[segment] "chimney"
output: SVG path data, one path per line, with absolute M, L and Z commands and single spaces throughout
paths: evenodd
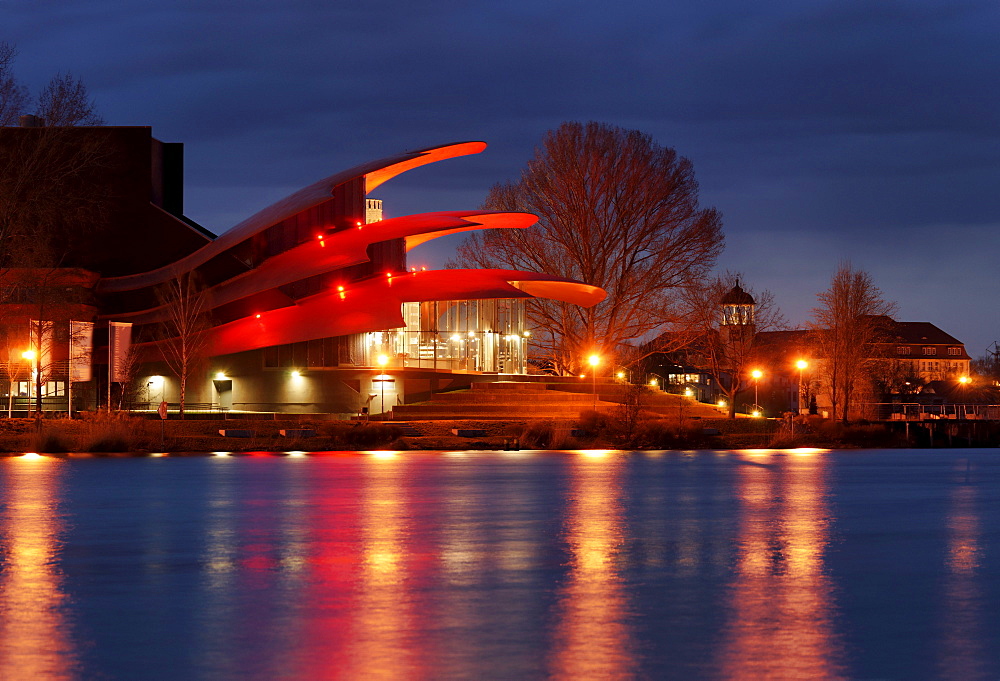
M 45 127 L 45 122 L 43 118 L 29 114 L 20 116 L 20 127 L 25 128 L 32 128 Z

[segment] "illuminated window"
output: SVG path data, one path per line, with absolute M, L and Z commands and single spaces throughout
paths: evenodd
M 908 355 L 912 352 L 910 346 L 898 346 L 896 351 L 898 355 Z
M 62 397 L 66 395 L 66 383 L 63 381 L 46 381 L 41 384 L 41 395 L 43 398 L 48 397 Z M 34 396 L 35 386 L 34 382 L 26 381 L 17 381 L 15 389 L 15 396 L 22 397 Z
M 926 356 L 935 356 L 937 353 L 937 349 L 933 347 L 924 347 L 923 350 L 923 354 Z
M 948 354 L 952 356 L 960 356 L 961 354 L 961 348 L 957 347 L 952 347 L 948 348 Z

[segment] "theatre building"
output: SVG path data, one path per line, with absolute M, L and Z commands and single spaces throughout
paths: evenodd
M 50 134 L 62 145 L 88 145 L 101 151 L 95 170 L 73 179 L 66 191 L 103 196 L 102 207 L 72 227 L 75 247 L 59 255 L 58 268 L 23 267 L 8 254 L 7 268 L 0 272 L 9 403 L 22 411 L 41 397 L 44 410 L 65 411 L 71 399 L 74 411 L 128 403 L 144 408 L 166 402 L 177 409 L 183 375 L 188 409 L 352 415 L 425 399 L 434 391 L 525 374 L 530 329 L 525 326 L 525 300 L 537 296 L 589 307 L 605 298 L 603 289 L 543 273 L 503 270 L 426 270 L 407 267 L 408 251 L 439 236 L 483 228 L 527 228 L 537 220 L 530 214 L 474 211 L 446 211 L 383 219 L 381 202 L 368 195 L 398 174 L 431 163 L 483 151 L 484 142 L 466 142 L 406 152 L 330 175 L 267 207 L 217 236 L 183 216 L 182 145 L 160 143 L 146 127 L 46 128 L 0 128 L 0 160 L 15 142 L 20 154 Z M 65 298 L 59 309 L 42 303 Z M 187 362 L 176 358 L 186 348 Z

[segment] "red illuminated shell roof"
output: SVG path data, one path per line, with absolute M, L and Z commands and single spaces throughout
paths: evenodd
M 342 291 L 335 289 L 300 300 L 296 304 L 250 316 L 214 328 L 210 333 L 209 345 L 213 355 L 234 353 L 275 345 L 405 326 L 401 310 L 403 302 L 504 298 L 527 298 L 536 295 L 589 307 L 602 301 L 607 295 L 602 289 L 564 278 L 535 273 L 507 270 L 439 270 L 407 273 L 375 278 L 347 287 Z
M 182 273 L 188 272 L 272 226 L 288 218 L 330 199 L 334 187 L 362 176 L 366 178 L 366 191 L 369 192 L 386 181 L 408 170 L 437 161 L 480 152 L 487 146 L 484 142 L 464 142 L 408 152 L 359 165 L 316 182 L 275 203 L 236 225 L 202 248 L 168 266 L 135 275 L 103 279 L 98 286 L 100 292 L 118 292 L 158 285 Z
M 538 220 L 534 215 L 523 213 L 509 213 L 453 211 L 413 215 L 394 218 L 324 235 L 269 258 L 255 268 L 212 287 L 208 297 L 214 308 L 308 277 L 367 261 L 366 249 L 371 243 L 404 237 L 407 249 L 441 236 L 477 229 L 505 227 L 512 228 L 526 228 Z M 114 320 L 138 323 L 150 323 L 165 320 L 166 312 L 162 307 L 133 313 L 110 315 Z

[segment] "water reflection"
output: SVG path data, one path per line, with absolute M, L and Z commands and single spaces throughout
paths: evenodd
M 829 541 L 826 465 L 824 456 L 786 458 L 776 452 L 756 453 L 740 452 L 741 464 L 738 469 L 737 493 L 741 507 L 735 582 L 731 587 L 730 618 L 725 630 L 721 656 L 722 677 L 732 679 L 765 678 L 769 679 L 840 678 L 845 673 L 840 656 L 842 646 L 832 624 L 831 580 L 824 574 L 823 555 Z
M 352 635 L 354 642 L 340 678 L 397 679 L 417 679 L 423 677 L 418 649 L 410 643 L 408 632 L 420 631 L 409 588 L 414 576 L 410 574 L 412 557 L 407 550 L 406 540 L 410 530 L 409 523 L 405 460 L 382 452 L 370 459 L 365 471 L 365 491 L 361 514 L 362 569 L 360 575 L 360 589 Z
M 951 489 L 947 526 L 948 538 L 945 579 L 942 600 L 943 608 L 938 667 L 942 678 L 981 679 L 995 677 L 990 674 L 989 655 L 984 645 L 983 610 L 985 596 L 981 580 L 982 536 L 977 486 L 966 482 Z
M 626 596 L 620 573 L 624 538 L 624 515 L 620 498 L 626 459 L 619 454 L 606 453 L 598 455 L 591 451 L 579 454 L 571 463 L 571 487 L 564 532 L 570 551 L 569 572 L 566 585 L 560 591 L 556 614 L 557 619 L 551 653 L 550 674 L 552 679 L 606 678 L 611 679 L 629 678 L 633 673 L 634 658 Z
M 63 529 L 59 506 L 61 462 L 37 456 L 6 459 L 1 468 L 3 509 L 0 518 L 0 540 L 2 544 L 3 569 L 0 575 L 0 679 L 75 679 L 76 653 L 66 617 L 67 600 L 63 590 L 63 578 L 56 566 Z

